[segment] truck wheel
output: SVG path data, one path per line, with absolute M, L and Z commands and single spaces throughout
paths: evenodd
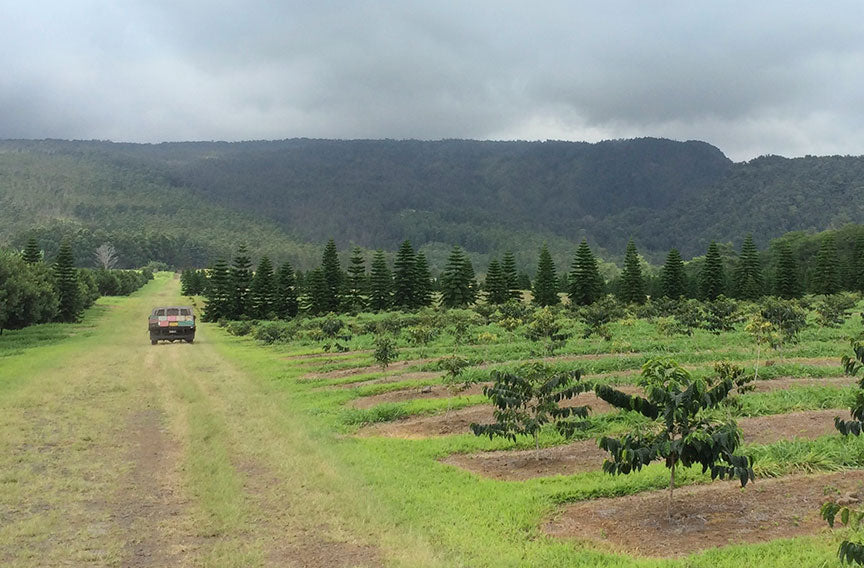
M 158 340 L 154 339 L 151 339 L 151 345 L 157 345 Z
M 190 344 L 192 344 L 194 342 L 194 338 L 189 338 L 185 340 L 187 341 L 186 342 Z

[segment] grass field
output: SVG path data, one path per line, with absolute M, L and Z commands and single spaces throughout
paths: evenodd
M 195 343 L 149 346 L 143 321 L 153 305 L 179 302 L 177 281 L 164 274 L 128 299 L 102 299 L 81 325 L 40 327 L 0 337 L 0 564 L 14 566 L 86 565 L 287 566 L 834 566 L 841 531 L 831 532 L 814 518 L 825 495 L 855 492 L 864 481 L 864 442 L 803 424 L 806 418 L 847 415 L 855 384 L 843 380 L 839 360 L 863 325 L 858 314 L 838 328 L 807 327 L 798 343 L 759 357 L 760 387 L 729 411 L 768 443 L 746 443 L 743 450 L 756 459 L 757 482 L 740 491 L 690 469 L 677 476 L 682 516 L 670 526 L 657 511 L 655 493 L 668 483 L 668 471 L 655 464 L 633 475 L 613 477 L 560 457 L 601 434 L 625 431 L 640 420 L 626 413 L 598 413 L 589 417 L 590 427 L 574 440 L 566 440 L 550 428 L 541 433 L 541 452 L 533 452 L 533 440 L 502 441 L 476 437 L 465 429 L 434 436 L 435 427 L 468 412 L 485 412 L 482 393 L 451 397 L 441 390 L 436 359 L 457 352 L 473 363 L 465 375 L 484 381 L 492 369 L 513 369 L 526 360 L 542 359 L 555 369 L 582 369 L 587 380 L 633 386 L 642 363 L 653 357 L 672 357 L 697 375 L 711 374 L 714 361 L 728 360 L 750 367 L 756 363 L 756 347 L 741 327 L 718 336 L 703 331 L 667 337 L 650 320 L 628 319 L 610 325 L 613 339 L 582 338 L 574 322 L 573 337 L 550 358 L 519 332 L 474 319 L 458 346 L 447 324 L 427 345 L 411 344 L 407 329 L 396 333 L 400 358 L 385 371 L 375 366 L 372 324 L 393 324 L 393 315 L 345 318 L 347 353 L 325 353 L 320 320 L 308 320 L 289 342 L 267 346 L 249 336 L 235 337 L 213 324 L 202 325 Z M 524 471 L 515 482 L 463 466 L 495 458 L 498 467 Z M 736 511 L 743 505 L 768 505 L 755 523 Z M 366 405 L 361 399 L 386 394 L 399 400 Z M 539 465 L 556 461 L 564 467 L 547 476 Z M 783 426 L 766 435 L 772 420 L 792 416 Z M 734 545 L 746 533 L 767 541 Z M 413 436 L 412 423 L 432 422 Z M 707 551 L 692 547 L 697 539 L 711 546 Z M 692 523 L 702 517 L 709 533 Z

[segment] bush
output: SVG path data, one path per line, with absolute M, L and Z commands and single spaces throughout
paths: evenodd
M 252 332 L 253 324 L 249 321 L 229 321 L 223 326 L 229 334 L 237 336 L 244 336 L 248 335 Z
M 266 344 L 286 343 L 292 340 L 297 334 L 298 329 L 296 323 L 292 322 L 274 321 L 262 322 L 255 326 L 252 334 L 255 339 Z

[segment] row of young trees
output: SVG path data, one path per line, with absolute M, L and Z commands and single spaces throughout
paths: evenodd
M 375 251 L 368 274 L 362 249 L 353 249 L 347 271 L 342 270 L 335 243 L 331 238 L 324 249 L 321 266 L 303 275 L 295 271 L 288 261 L 275 272 L 268 258 L 263 256 L 254 272 L 248 250 L 241 245 L 230 268 L 225 260 L 218 260 L 206 274 L 200 271 L 185 271 L 180 275 L 183 294 L 203 294 L 207 297 L 206 320 L 276 317 L 282 319 L 294 317 L 300 309 L 312 315 L 343 312 L 378 311 L 397 309 L 411 311 L 432 305 L 435 287 L 423 252 L 415 252 L 410 242 L 405 240 L 396 255 L 392 271 L 388 265 L 383 250 Z M 471 262 L 459 247 L 453 247 L 447 266 L 438 281 L 442 305 L 449 307 L 464 307 L 476 301 L 479 288 Z M 501 275 L 505 286 L 515 287 L 515 262 L 511 259 L 506 262 L 507 272 Z
M 483 291 L 485 301 L 496 306 L 522 297 L 522 291 L 530 286 L 534 304 L 542 307 L 559 304 L 564 291 L 573 305 L 588 307 L 612 292 L 625 304 L 643 304 L 649 296 L 677 299 L 692 298 L 712 301 L 724 296 L 750 301 L 769 294 L 788 299 L 801 296 L 805 291 L 796 261 L 787 242 L 778 242 L 776 268 L 769 274 L 763 267 L 752 237 L 746 236 L 736 263 L 731 268 L 715 242 L 711 243 L 697 273 L 689 274 L 682 256 L 675 248 L 669 252 L 658 276 L 647 275 L 634 241 L 628 243 L 620 276 L 607 283 L 601 274 L 599 263 L 585 239 L 578 245 L 569 272 L 559 276 L 546 244 L 541 248 L 534 283 L 518 273 L 513 253 L 506 253 L 502 260 L 491 259 L 482 288 L 478 282 L 471 261 L 458 246 L 453 247 L 444 269 L 438 279 L 433 279 L 423 251 L 415 252 L 409 240 L 403 241 L 390 268 L 382 250 L 375 251 L 369 271 L 361 248 L 353 249 L 346 271 L 341 265 L 333 239 L 326 244 L 319 267 L 304 274 L 287 262 L 276 270 L 265 256 L 254 271 L 248 250 L 242 246 L 230 266 L 223 260 L 217 261 L 209 271 L 185 271 L 182 276 L 185 294 L 205 294 L 209 300 L 206 317 L 210 320 L 252 318 L 292 318 L 301 310 L 311 315 L 397 309 L 412 311 L 432 304 L 434 291 L 439 293 L 442 307 L 466 307 L 476 302 Z M 823 237 L 808 291 L 818 294 L 835 294 L 844 288 L 834 236 L 829 232 Z M 864 291 L 864 235 L 856 245 L 846 281 L 848 289 Z
M 90 306 L 100 295 L 126 295 L 137 289 L 152 277 L 152 273 L 143 271 L 102 269 L 94 270 L 76 268 L 71 248 L 67 242 L 63 242 L 53 263 L 49 264 L 44 261 L 44 254 L 32 238 L 22 252 L 0 250 L 0 333 L 5 329 L 18 329 L 34 324 L 52 322 L 76 322 L 85 308 Z

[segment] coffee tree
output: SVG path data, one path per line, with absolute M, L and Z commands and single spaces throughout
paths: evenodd
M 864 510 L 852 508 L 845 504 L 831 501 L 824 504 L 821 509 L 821 515 L 833 529 L 837 516 L 843 524 L 852 529 L 854 533 L 858 533 L 864 514 Z M 845 436 L 850 435 L 859 436 L 864 430 L 864 376 L 858 383 L 859 388 L 854 402 L 850 410 L 852 420 L 843 420 L 839 417 L 835 417 L 835 426 L 838 431 Z M 853 356 L 844 355 L 841 360 L 845 372 L 849 375 L 855 376 L 864 366 L 864 339 L 859 338 L 851 341 Z M 844 562 L 864 565 L 864 544 L 858 540 L 844 539 L 841 543 L 838 552 L 839 558 Z
M 532 341 L 537 342 L 541 342 L 544 350 L 547 355 L 552 355 L 554 351 L 563 347 L 568 339 L 569 334 L 562 331 L 562 323 L 557 317 L 554 311 L 547 307 L 543 307 L 536 311 L 527 327 L 526 337 Z
M 521 367 L 514 373 L 493 371 L 491 377 L 494 382 L 492 386 L 484 388 L 484 393 L 492 402 L 495 407 L 494 415 L 496 423 L 483 425 L 472 423 L 470 428 L 476 436 L 501 437 L 515 441 L 518 436 L 531 436 L 534 440 L 535 449 L 539 449 L 539 433 L 544 425 L 573 417 L 585 418 L 588 413 L 588 406 L 560 407 L 559 402 L 573 398 L 580 393 L 591 390 L 592 384 L 581 381 L 581 371 L 555 372 L 548 366 L 541 363 L 533 363 Z
M 721 406 L 735 386 L 730 376 L 708 379 L 695 378 L 672 360 L 652 360 L 644 363 L 639 384 L 645 392 L 645 397 L 629 395 L 607 385 L 599 385 L 594 389 L 598 397 L 621 409 L 638 412 L 652 421 L 648 424 L 640 426 L 619 438 L 601 436 L 599 446 L 610 453 L 610 458 L 603 462 L 603 471 L 612 474 L 627 474 L 638 470 L 656 460 L 662 460 L 670 471 L 667 513 L 671 518 L 676 469 L 679 465 L 685 467 L 697 464 L 702 466 L 703 473 L 709 471 L 712 479 L 738 478 L 743 488 L 754 476 L 750 458 L 734 454 L 740 443 L 740 432 L 734 420 L 718 421 L 712 411 Z
M 380 366 L 385 371 L 388 365 L 398 357 L 398 352 L 395 341 L 392 337 L 385 335 L 376 337 L 374 344 L 374 357 L 376 361 Z

